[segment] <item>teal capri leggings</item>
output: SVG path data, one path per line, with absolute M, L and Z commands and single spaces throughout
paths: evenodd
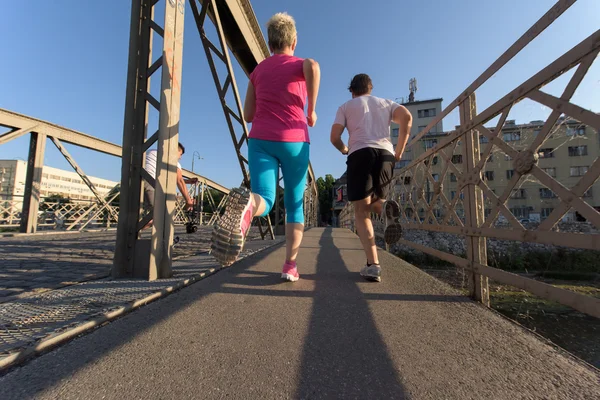
M 283 174 L 284 192 L 284 202 L 286 213 L 287 223 L 304 223 L 303 201 L 309 160 L 309 143 L 303 142 L 280 142 L 255 139 L 249 139 L 248 144 L 249 166 L 252 192 L 260 195 L 266 202 L 267 208 L 261 216 L 266 216 L 271 210 L 275 201 L 278 173 L 280 165 Z

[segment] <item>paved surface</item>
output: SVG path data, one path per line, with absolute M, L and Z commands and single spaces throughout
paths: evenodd
M 384 268 L 383 283 L 363 282 L 357 273 L 364 260 L 358 239 L 347 230 L 314 229 L 307 232 L 299 259 L 301 281 L 294 283 L 281 283 L 279 279 L 284 249 L 280 246 L 252 256 L 219 273 L 133 313 L 32 361 L 0 378 L 3 399 L 214 399 L 225 398 L 248 399 L 386 398 L 441 399 L 593 399 L 600 393 L 600 375 L 586 365 L 541 341 L 535 336 L 460 295 L 448 286 L 388 254 L 381 257 Z
M 112 263 L 116 239 L 116 231 L 101 232 L 57 234 L 44 234 L 10 237 L 0 237 L 0 303 L 28 296 L 75 283 L 109 276 Z M 174 259 L 186 257 L 208 251 L 210 247 L 210 234 L 212 227 L 200 227 L 196 234 L 185 234 L 185 228 L 177 226 L 176 235 L 183 239 L 174 249 Z M 150 237 L 150 230 L 146 230 L 143 237 Z M 259 236 L 254 231 L 252 236 Z
M 16 358 L 22 361 L 30 353 L 31 349 L 60 334 L 81 326 L 88 322 L 104 319 L 107 313 L 119 312 L 125 307 L 131 307 L 134 302 L 139 302 L 162 291 L 168 291 L 207 276 L 221 268 L 213 257 L 207 253 L 186 257 L 180 255 L 191 253 L 195 245 L 207 238 L 206 232 L 186 236 L 174 249 L 179 252 L 180 258 L 173 263 L 173 278 L 149 282 L 141 280 L 113 279 L 97 279 L 27 296 L 0 304 L 0 370 L 9 363 L 13 364 Z M 252 240 L 247 243 L 240 257 L 245 257 L 282 241 L 284 237 L 277 237 L 275 241 L 267 240 Z M 195 251 L 202 251 L 202 245 Z

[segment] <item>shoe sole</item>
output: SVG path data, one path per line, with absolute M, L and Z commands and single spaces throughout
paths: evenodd
M 211 253 L 223 267 L 229 266 L 235 262 L 239 256 L 244 246 L 245 238 L 240 228 L 240 224 L 249 201 L 250 201 L 250 191 L 243 188 L 235 188 L 230 191 L 228 199 L 228 203 L 224 214 L 214 226 L 211 241 Z
M 386 244 L 391 245 L 396 243 L 401 239 L 402 235 L 403 232 L 402 227 L 399 223 L 394 223 L 394 224 L 387 226 L 384 232 L 384 240 Z
M 299 280 L 299 277 L 297 277 L 293 275 L 285 273 L 282 273 L 281 278 L 282 279 L 287 281 L 294 282 Z
M 400 208 L 398 203 L 393 200 L 388 200 L 385 204 L 385 213 L 386 217 L 394 222 L 398 222 L 398 218 L 400 217 Z
M 368 275 L 365 275 L 361 274 L 361 275 L 365 280 L 375 282 L 381 282 L 381 277 L 377 277 Z

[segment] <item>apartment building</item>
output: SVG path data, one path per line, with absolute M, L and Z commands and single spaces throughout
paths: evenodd
M 95 199 L 94 195 L 78 174 L 73 171 L 68 171 L 47 166 L 43 166 L 40 193 L 42 197 L 57 195 L 68 198 L 74 201 L 89 201 Z M 0 160 L 0 199 L 5 200 L 10 200 L 17 199 L 24 196 L 27 167 L 27 162 L 20 160 Z M 100 194 L 105 195 L 119 182 L 88 176 Z
M 600 154 L 600 137 L 595 130 L 575 120 L 562 117 L 557 122 L 539 150 L 537 165 L 568 189 L 574 187 L 588 170 Z M 507 207 L 516 218 L 524 220 L 541 221 L 548 217 L 561 201 L 552 190 L 542 184 L 533 175 L 521 179 L 512 191 L 508 200 Z M 499 196 L 505 191 L 514 174 L 514 160 L 495 146 L 486 162 L 482 175 L 490 189 Z M 542 129 L 544 121 L 533 121 L 523 124 L 518 124 L 513 120 L 508 120 L 501 129 L 502 139 L 517 150 L 524 150 L 530 146 Z M 421 138 L 422 145 L 414 146 L 408 159 L 397 164 L 400 169 L 428 149 L 437 145 L 444 133 L 436 132 Z M 463 196 L 454 173 L 449 173 L 442 184 L 443 191 L 449 201 L 458 196 Z M 596 182 L 583 196 L 583 201 L 600 210 L 600 182 Z M 452 163 L 462 172 L 466 162 L 463 146 L 459 143 L 452 156 Z M 445 163 L 439 161 L 439 156 L 432 159 L 431 171 L 435 181 L 439 180 Z M 425 194 L 430 199 L 433 195 L 433 184 L 427 180 L 423 185 Z M 583 220 L 582 216 L 570 209 L 563 220 Z M 485 196 L 485 216 L 490 214 L 495 205 Z M 480 152 L 484 152 L 488 143 L 487 137 L 479 135 Z M 463 216 L 462 203 L 459 199 L 456 209 L 458 216 Z M 444 208 L 442 207 L 434 211 L 439 216 L 444 214 Z M 421 217 L 425 217 L 424 210 L 416 210 Z M 411 178 L 406 178 L 403 183 L 409 184 Z M 495 128 L 488 128 L 493 132 Z
M 406 103 L 402 103 L 409 111 L 413 117 L 413 121 L 410 134 L 410 138 L 416 137 L 417 133 L 425 129 L 430 122 L 442 112 L 442 98 L 414 101 Z M 407 148 L 400 161 L 396 164 L 396 168 L 402 168 L 410 163 L 415 157 L 434 146 L 438 144 L 438 136 L 445 135 L 443 128 L 443 122 L 441 121 L 429 131 L 426 139 L 421 140 L 418 146 L 414 146 L 411 148 Z M 392 123 L 390 129 L 390 133 L 394 148 L 398 141 L 399 129 L 397 124 Z

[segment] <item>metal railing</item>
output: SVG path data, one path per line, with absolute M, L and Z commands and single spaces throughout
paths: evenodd
M 461 256 L 403 239 L 399 243 L 454 264 L 469 271 L 469 290 L 472 297 L 489 306 L 488 278 L 517 287 L 548 300 L 552 300 L 593 316 L 600 317 L 600 300 L 502 270 L 488 266 L 486 240 L 490 238 L 600 251 L 600 233 L 577 234 L 558 231 L 555 226 L 568 211 L 573 209 L 596 228 L 600 230 L 600 213 L 582 198 L 600 175 L 600 158 L 596 159 L 574 186 L 567 187 L 538 166 L 538 153 L 553 132 L 562 113 L 600 132 L 600 116 L 569 101 L 600 51 L 600 31 L 597 31 L 479 114 L 476 109 L 475 91 L 573 4 L 574 0 L 562 0 L 557 3 L 423 130 L 414 137 L 408 146 L 413 146 L 448 114 L 458 108 L 461 125 L 440 140 L 437 146 L 426 151 L 397 173 L 392 183 L 394 189 L 389 197 L 401 203 L 401 223 L 405 229 L 447 233 L 463 237 L 467 254 Z M 561 203 L 538 226 L 525 225 L 506 207 L 514 189 L 524 180 L 533 180 L 554 193 Z M 512 107 L 523 99 L 530 99 L 552 110 L 539 132 L 526 146 L 515 146 L 500 134 Z M 490 154 L 495 151 L 503 153 L 512 161 L 513 174 L 502 193 L 492 191 L 484 173 Z M 560 97 L 555 97 L 539 89 L 572 69 L 576 69 Z M 340 225 L 354 230 L 354 214 L 352 205 L 348 204 L 340 215 Z M 377 236 L 383 233 L 383 220 L 375 218 L 374 224 Z M 483 125 L 499 116 L 495 129 Z M 465 159 L 458 163 L 452 156 L 458 153 Z M 506 224 L 496 223 L 502 215 L 507 220 Z M 454 197 L 448 195 L 448 186 L 453 186 Z M 480 142 L 488 143 L 480 150 Z M 486 214 L 486 205 L 491 207 Z
M 96 201 L 86 201 L 66 199 L 58 200 L 51 196 L 40 199 L 36 223 L 39 230 L 78 231 L 114 228 L 118 220 L 119 205 L 113 202 L 118 195 L 118 192 L 106 198 L 106 205 L 104 205 Z M 24 196 L 12 196 L 0 195 L 0 229 L 7 230 L 17 230 L 21 225 Z M 217 206 L 209 191 L 206 197 L 206 205 L 216 212 L 209 212 L 203 211 L 205 207 L 203 203 L 196 205 L 198 216 L 197 221 L 199 225 L 212 225 L 218 220 L 222 206 L 227 196 L 223 197 Z M 184 225 L 190 221 L 185 205 L 185 199 L 178 195 L 174 220 L 174 225 Z M 190 190 L 190 195 L 194 194 L 194 186 Z M 197 200 L 204 203 L 204 199 Z

